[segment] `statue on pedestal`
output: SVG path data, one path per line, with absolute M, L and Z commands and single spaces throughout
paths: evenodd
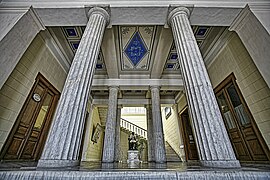
M 137 150 L 137 142 L 136 137 L 133 131 L 132 134 L 131 133 L 128 139 L 129 143 L 129 150 Z

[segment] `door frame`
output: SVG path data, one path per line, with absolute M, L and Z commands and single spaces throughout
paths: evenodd
M 199 160 L 199 154 L 196 142 L 196 140 L 191 122 L 190 122 L 189 122 L 191 127 L 194 139 L 196 149 L 198 157 L 198 159 L 189 159 L 189 152 L 188 147 L 189 149 L 188 143 L 186 137 L 186 130 L 184 128 L 183 120 L 182 115 L 187 111 L 188 116 L 189 116 L 188 105 L 187 105 L 179 112 L 178 117 L 179 115 L 179 120 L 180 126 L 179 126 L 183 141 L 184 145 L 185 159 L 187 161 L 195 161 Z M 190 121 L 190 117 L 189 120 Z
M 59 100 L 60 94 L 60 93 L 44 76 L 39 72 L 36 77 L 33 85 L 29 93 L 28 94 L 26 99 L 21 109 L 9 134 L 6 140 L 0 153 L 0 160 L 5 161 L 30 161 L 28 160 L 23 159 L 5 160 L 4 157 L 12 142 L 14 136 L 19 126 L 21 117 L 32 97 L 32 95 L 37 86 L 39 82 L 41 82 L 49 89 L 55 94 L 55 96 L 53 100 L 51 108 L 52 110 L 47 116 L 51 118 L 53 118 L 53 115 L 56 109 L 58 100 Z M 40 150 L 36 156 L 37 161 L 40 157 L 47 138 L 48 133 L 41 132 L 43 133 L 39 139 L 43 139 L 41 143 L 36 146 L 40 146 Z M 47 128 L 49 132 L 51 124 L 52 123 L 52 119 L 51 119 L 50 123 L 45 123 L 44 125 L 44 129 Z M 42 103 L 40 103 L 37 108 L 41 108 Z M 37 116 L 37 112 L 32 116 Z
M 270 158 L 270 154 L 269 149 L 265 141 L 262 136 L 262 135 L 252 114 L 248 107 L 246 102 L 243 96 L 237 83 L 236 82 L 236 78 L 233 72 L 225 78 L 222 82 L 217 85 L 214 89 L 215 96 L 219 93 L 231 83 L 233 84 L 242 103 L 244 108 L 247 112 L 250 119 L 251 125 L 257 137 L 259 142 L 265 153 L 268 159 L 269 162 Z M 231 144 L 232 143 L 233 143 L 231 139 L 230 137 Z M 258 161 L 259 162 L 264 162 L 262 161 Z M 252 162 L 256 162 L 256 161 L 252 161 Z M 239 131 L 242 133 L 241 130 Z M 227 128 L 226 129 L 228 132 Z M 235 113 L 234 111 L 233 113 Z M 240 135 L 242 136 L 244 135 Z M 225 122 L 224 123 L 225 125 Z M 249 149 L 248 150 L 249 152 Z

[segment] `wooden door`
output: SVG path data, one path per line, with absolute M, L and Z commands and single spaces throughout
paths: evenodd
M 236 157 L 240 160 L 247 160 L 247 161 L 251 160 L 251 157 L 249 153 L 245 143 L 244 142 L 244 137 L 243 137 L 241 132 L 240 132 L 234 117 L 228 104 L 229 104 L 227 98 L 226 100 L 226 96 L 223 91 L 218 94 L 217 95 L 217 99 L 220 106 L 221 112 L 222 113 L 226 128 L 229 134 L 232 144 L 233 147 L 235 151 Z
M 194 136 L 193 133 L 191 126 L 190 120 L 189 117 L 188 110 L 187 108 L 180 114 L 181 124 L 180 122 L 182 128 L 181 133 L 182 131 L 182 135 L 184 142 L 184 147 L 186 156 L 186 160 L 197 160 L 199 159 L 197 149 L 195 142 Z
M 224 121 L 227 130 L 233 146 L 236 155 L 239 160 L 244 161 L 269 161 L 270 156 L 269 154 L 269 150 L 261 135 L 253 118 L 246 104 L 236 83 L 233 74 L 227 78 L 223 85 L 221 83 L 222 88 L 218 88 L 218 90 L 216 93 L 217 99 Z
M 40 74 L 36 77 L 36 81 L 20 113 L 19 114 L 15 124 L 3 149 L 1 155 L 1 159 L 8 160 L 16 160 L 20 159 L 31 160 L 36 160 L 40 157 L 43 147 L 50 125 L 51 120 L 59 97 L 59 92 Z

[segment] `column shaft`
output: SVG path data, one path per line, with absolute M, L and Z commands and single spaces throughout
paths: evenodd
M 189 11 L 188 9 L 179 7 L 172 11 L 169 16 L 169 21 L 171 25 L 180 65 L 186 91 L 189 108 L 192 116 L 194 132 L 195 132 L 197 146 L 199 151 L 201 162 L 204 166 L 225 167 L 239 167 L 240 165 L 236 159 L 229 139 L 222 119 L 208 75 L 199 49 L 190 24 L 188 19 Z
M 162 163 L 166 162 L 166 157 L 164 140 L 163 129 L 161 113 L 160 106 L 160 98 L 159 91 L 160 91 L 159 87 L 151 87 L 151 93 L 152 107 L 152 111 L 153 129 L 154 146 L 155 154 L 155 161 L 158 163 Z
M 115 139 L 117 112 L 117 103 L 118 91 L 118 87 L 110 87 L 109 92 L 109 96 L 108 111 L 106 123 L 105 134 L 104 140 L 103 155 L 102 162 L 109 163 L 115 162 L 114 161 L 115 143 Z
M 71 166 L 75 166 L 79 164 L 79 153 L 86 111 L 86 106 L 95 69 L 96 62 L 99 52 L 108 17 L 109 17 L 108 13 L 103 9 L 95 7 L 89 11 L 90 14 L 88 22 L 79 46 L 74 58 L 65 83 L 54 118 L 41 158 L 38 164 L 39 167 Z
M 152 111 L 152 107 L 151 105 L 147 105 L 146 107 L 147 113 L 146 112 L 147 118 L 147 134 L 148 150 L 148 161 L 150 162 L 154 162 L 155 160 L 155 153 L 153 133 L 153 126 Z
M 121 131 L 120 127 L 121 115 L 121 108 L 123 107 L 119 106 L 118 105 L 117 112 L 116 122 L 115 137 L 115 147 L 114 160 L 115 162 L 119 162 L 121 159 L 120 141 L 120 135 Z

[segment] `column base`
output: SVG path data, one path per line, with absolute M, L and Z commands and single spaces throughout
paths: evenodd
M 44 168 L 43 167 L 47 168 L 62 167 L 72 167 L 79 166 L 80 162 L 79 160 L 50 160 L 40 159 L 38 162 L 37 166 L 38 168 L 40 167 Z
M 216 160 L 218 161 L 200 161 L 201 165 L 207 167 L 225 168 L 241 168 L 241 166 L 238 160 L 232 160 L 224 161 L 220 161 Z

